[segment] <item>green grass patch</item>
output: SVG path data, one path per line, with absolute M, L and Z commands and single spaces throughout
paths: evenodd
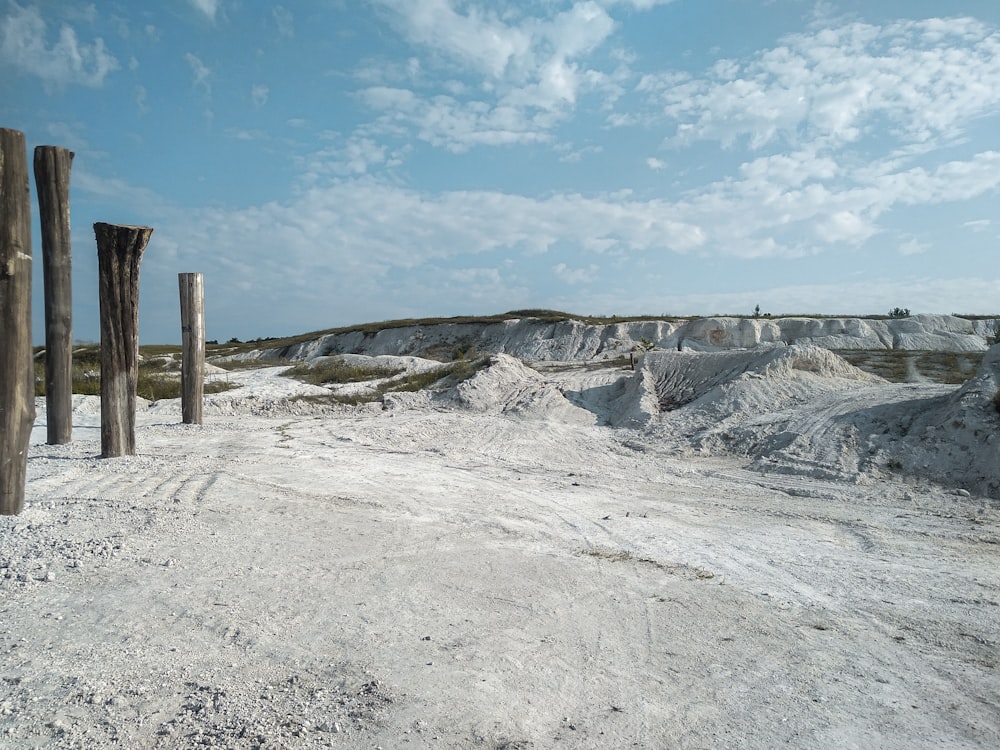
M 851 364 L 866 372 L 880 376 L 891 382 L 908 382 L 912 380 L 923 380 L 943 384 L 960 384 L 973 377 L 983 358 L 983 352 L 951 352 L 895 350 L 835 350 L 836 353 Z
M 891 382 L 901 383 L 907 381 L 909 371 L 908 362 L 911 352 L 900 350 L 835 350 L 837 354 L 852 365 L 864 371 L 881 377 Z
M 211 363 L 212 365 L 227 371 L 237 371 L 261 369 L 271 367 L 292 365 L 292 361 L 285 358 L 267 359 L 229 360 L 212 358 Z
M 982 358 L 980 353 L 971 354 L 950 352 L 922 352 L 916 357 L 915 364 L 918 372 L 923 375 L 931 377 L 937 382 L 948 384 L 961 384 L 974 375 L 977 367 Z
M 292 400 L 323 404 L 333 403 L 352 406 L 379 401 L 385 394 L 393 392 L 414 392 L 431 388 L 440 389 L 454 386 L 469 378 L 489 364 L 489 358 L 484 357 L 476 360 L 460 360 L 444 366 L 421 372 L 410 373 L 403 377 L 390 377 L 369 390 L 347 394 L 331 393 L 327 395 L 317 395 L 299 396 Z M 361 382 L 359 381 L 341 381 L 345 382 Z
M 405 368 L 395 368 L 383 366 L 354 364 L 339 358 L 331 358 L 324 361 L 312 364 L 301 362 L 284 371 L 282 375 L 315 385 L 338 384 L 361 382 L 393 377 L 403 372 Z
M 137 368 L 137 396 L 150 401 L 181 397 L 180 375 L 180 347 L 170 345 L 160 346 L 144 346 L 139 347 L 140 359 Z M 82 395 L 100 395 L 101 369 L 99 346 L 89 345 L 73 349 L 71 371 L 72 393 Z M 39 348 L 34 359 L 35 396 L 46 396 L 45 369 L 45 353 Z M 223 381 L 211 381 L 204 385 L 204 393 L 219 393 L 238 387 Z

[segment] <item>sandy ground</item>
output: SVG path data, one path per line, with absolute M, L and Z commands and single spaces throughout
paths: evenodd
M 762 472 L 747 458 L 717 450 L 688 416 L 642 429 L 607 426 L 618 373 L 554 368 L 535 379 L 507 382 L 505 398 L 448 404 L 410 396 L 386 411 L 377 406 L 327 411 L 283 403 L 285 395 L 312 390 L 268 369 L 231 375 L 245 387 L 209 398 L 204 426 L 181 426 L 178 402 L 161 402 L 138 413 L 138 456 L 100 460 L 98 401 L 78 397 L 72 445 L 45 446 L 43 400 L 30 454 L 26 510 L 0 522 L 0 745 L 12 748 L 900 748 L 986 748 L 1000 746 L 1000 520 L 996 501 L 921 480 L 875 473 L 860 481 L 809 471 Z M 843 403 L 843 383 L 825 403 Z M 787 433 L 788 409 L 776 417 Z

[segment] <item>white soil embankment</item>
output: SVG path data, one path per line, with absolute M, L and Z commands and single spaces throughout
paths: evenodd
M 357 331 L 324 335 L 303 343 L 276 349 L 263 349 L 247 357 L 306 359 L 344 353 L 370 355 L 417 356 L 448 360 L 458 353 L 507 354 L 529 362 L 578 361 L 615 358 L 633 351 L 654 347 L 663 350 L 719 351 L 785 344 L 809 344 L 836 350 L 889 350 L 971 352 L 985 351 L 1000 331 L 1000 320 L 974 320 L 948 315 L 917 315 L 901 319 L 832 318 L 743 318 L 718 317 L 689 320 L 655 320 L 594 325 L 572 320 L 554 322 L 533 318 L 517 319 L 494 323 L 448 323 L 392 327 L 369 333 Z

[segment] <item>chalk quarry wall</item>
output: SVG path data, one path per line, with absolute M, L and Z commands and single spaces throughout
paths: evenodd
M 896 350 L 965 352 L 986 351 L 996 333 L 1000 319 L 973 320 L 947 315 L 918 315 L 904 319 L 814 318 L 749 319 L 720 317 L 683 321 L 655 320 L 592 325 L 576 321 L 551 322 L 531 317 L 495 323 L 447 323 L 383 329 L 375 333 L 353 332 L 329 334 L 292 346 L 258 352 L 264 358 L 311 359 L 320 356 L 351 353 L 369 355 L 419 356 L 449 360 L 460 354 L 506 353 L 526 361 L 580 361 L 616 357 L 650 344 L 661 349 L 685 349 L 699 351 L 721 351 L 781 344 L 812 344 L 828 349 Z

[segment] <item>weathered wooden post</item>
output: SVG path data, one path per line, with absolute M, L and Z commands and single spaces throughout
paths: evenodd
M 180 298 L 182 341 L 182 361 L 181 378 L 182 400 L 182 421 L 186 424 L 202 424 L 205 360 L 205 332 L 203 274 L 199 273 L 178 273 Z
M 73 152 L 56 146 L 37 146 L 34 152 L 34 170 L 40 217 L 43 258 L 45 327 L 45 382 L 47 425 L 47 443 L 52 444 L 65 444 L 71 442 L 72 428 L 72 301 L 69 184 Z
M 25 137 L 22 132 L 0 127 L 0 513 L 7 515 L 19 514 L 23 508 L 28 447 L 34 416 L 34 374 L 31 333 L 31 286 L 32 276 L 30 194 Z
M 101 436 L 102 458 L 135 454 L 135 414 L 138 366 L 138 316 L 139 268 L 142 254 L 153 231 L 151 227 L 120 225 L 98 222 L 93 225 L 98 249 L 101 341 Z

